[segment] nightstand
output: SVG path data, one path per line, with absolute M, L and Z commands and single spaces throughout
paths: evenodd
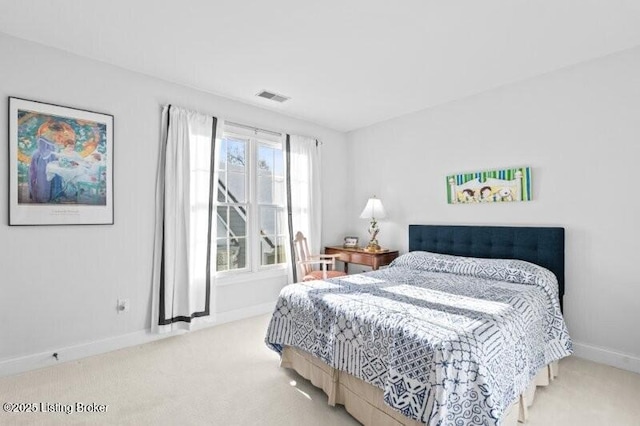
M 398 257 L 399 251 L 382 250 L 375 252 L 371 252 L 358 248 L 346 248 L 339 246 L 330 246 L 325 248 L 325 254 L 329 254 L 340 255 L 336 260 L 344 262 L 344 272 L 348 274 L 348 264 L 351 263 L 369 266 L 374 270 L 380 269 L 378 268 L 389 264 Z

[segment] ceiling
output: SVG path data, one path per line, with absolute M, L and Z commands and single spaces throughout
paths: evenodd
M 379 0 L 272 0 L 268 1 L 226 0 L 19 0 L 0 0 L 0 32 L 54 47 L 198 89 L 273 110 L 342 131 L 348 131 L 601 56 L 640 45 L 640 0 L 403 0 L 394 2 Z M 282 105 L 254 96 L 263 89 L 292 97 Z

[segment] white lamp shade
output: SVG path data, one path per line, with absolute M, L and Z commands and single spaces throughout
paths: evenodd
M 367 203 L 360 216 L 361 219 L 369 219 L 373 218 L 377 219 L 381 219 L 386 217 L 386 212 L 382 203 L 380 199 L 374 197 L 369 199 Z

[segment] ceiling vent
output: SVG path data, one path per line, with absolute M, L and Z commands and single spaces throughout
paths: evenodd
M 260 92 L 256 95 L 256 96 L 282 103 L 290 99 L 290 97 L 288 97 L 278 94 L 264 90 Z

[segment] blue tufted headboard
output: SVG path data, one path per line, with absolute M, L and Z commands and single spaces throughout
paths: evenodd
M 558 227 L 512 227 L 490 226 L 459 226 L 437 225 L 409 225 L 409 251 L 425 251 L 462 256 L 485 258 L 520 259 L 545 267 L 554 273 L 558 279 L 561 308 L 564 293 L 565 277 L 564 252 L 565 248 L 564 237 L 564 228 Z

